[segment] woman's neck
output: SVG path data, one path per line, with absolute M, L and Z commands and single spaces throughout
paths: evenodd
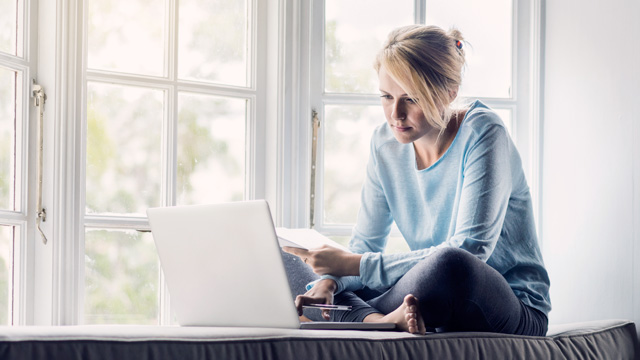
M 441 133 L 435 129 L 413 143 L 416 157 L 416 163 L 418 170 L 422 170 L 431 166 L 441 158 L 448 149 L 455 138 L 456 135 L 462 121 L 466 113 L 466 110 L 460 110 L 453 113 L 446 129 Z

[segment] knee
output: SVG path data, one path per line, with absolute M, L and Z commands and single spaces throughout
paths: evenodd
M 473 269 L 474 262 L 479 260 L 465 250 L 457 248 L 443 248 L 435 252 L 430 260 L 435 271 L 443 276 L 452 284 L 466 284 L 474 272 Z
M 448 247 L 446 248 L 438 249 L 433 253 L 431 257 L 435 260 L 443 265 L 456 265 L 465 262 L 468 256 L 473 256 L 468 252 L 459 248 L 454 248 Z

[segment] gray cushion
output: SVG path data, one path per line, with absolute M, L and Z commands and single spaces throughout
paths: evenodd
M 633 359 L 639 357 L 638 340 L 634 323 L 622 320 L 608 320 L 593 322 L 551 326 L 547 337 L 537 337 L 483 333 L 441 333 L 422 336 L 395 332 L 307 330 L 260 328 L 157 327 L 153 326 L 70 326 L 48 327 L 0 327 L 0 359 L 143 359 L 365 359 L 369 360 L 376 359 Z

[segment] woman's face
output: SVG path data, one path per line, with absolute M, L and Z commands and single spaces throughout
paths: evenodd
M 379 86 L 381 94 L 381 101 L 384 111 L 386 119 L 393 132 L 395 137 L 399 142 L 404 144 L 411 143 L 421 138 L 430 133 L 435 133 L 436 135 L 440 132 L 429 124 L 421 109 L 393 79 L 382 65 L 379 71 Z

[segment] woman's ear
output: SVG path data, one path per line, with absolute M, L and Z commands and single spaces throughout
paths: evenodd
M 458 92 L 458 90 L 456 89 L 454 90 L 449 90 L 450 102 L 452 102 L 456 99 Z

